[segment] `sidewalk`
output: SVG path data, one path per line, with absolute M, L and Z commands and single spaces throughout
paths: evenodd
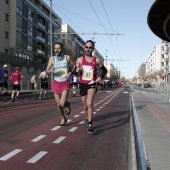
M 168 94 L 150 92 L 146 92 L 134 91 L 132 95 L 137 116 L 142 139 L 144 144 L 147 156 L 151 169 L 152 170 L 169 170 L 170 168 L 170 103 L 168 100 Z

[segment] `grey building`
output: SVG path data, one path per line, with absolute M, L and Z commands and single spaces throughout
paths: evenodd
M 20 67 L 24 76 L 28 80 L 34 74 L 39 74 L 40 70 L 46 67 L 51 52 L 50 29 L 50 7 L 45 4 L 42 0 L 1 0 L 0 3 L 0 63 L 1 67 L 5 62 L 9 67 L 9 74 L 13 71 L 16 66 Z M 61 25 L 62 21 L 60 17 L 56 13 L 52 12 L 52 33 L 61 32 Z M 58 34 L 53 34 L 52 42 L 61 41 L 61 36 Z

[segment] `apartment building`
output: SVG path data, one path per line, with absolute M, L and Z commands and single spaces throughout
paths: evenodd
M 162 76 L 163 80 L 167 82 L 168 77 L 169 65 L 169 43 L 165 41 L 162 41 L 162 42 L 155 46 L 155 48 L 153 52 L 149 55 L 147 60 L 146 63 L 146 75 L 149 74 L 157 72 L 161 72 L 162 74 Z
M 1 0 L 0 3 L 0 45 L 0 67 L 6 62 L 9 66 L 9 74 L 13 71 L 16 66 L 20 67 L 24 75 L 25 79 L 29 79 L 34 74 L 39 74 L 40 70 L 46 67 L 48 59 L 51 54 L 51 43 L 57 42 L 57 41 L 61 41 L 61 34 L 53 34 L 52 38 L 52 42 L 50 36 L 50 7 L 45 3 L 41 0 Z M 61 33 L 61 26 L 62 20 L 53 10 L 52 15 L 52 33 Z
M 76 33 L 68 24 L 62 24 L 62 30 L 61 28 L 62 36 L 62 41 L 64 48 L 64 52 L 69 55 L 72 56 L 72 57 L 75 62 L 77 58 L 83 55 L 84 55 L 84 49 L 85 41 L 77 34 Z

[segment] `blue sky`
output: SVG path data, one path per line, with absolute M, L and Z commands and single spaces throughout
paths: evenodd
M 102 33 L 106 34 L 115 33 L 124 34 L 119 36 L 115 35 L 80 35 L 85 41 L 89 39 L 95 38 L 96 45 L 96 49 L 105 57 L 107 53 L 107 59 L 114 64 L 114 66 L 121 70 L 122 76 L 128 77 L 132 77 L 136 75 L 136 71 L 142 63 L 146 61 L 149 55 L 153 52 L 155 45 L 161 42 L 161 39 L 156 36 L 149 28 L 147 22 L 147 18 L 149 10 L 154 1 L 155 0 L 90 0 L 52 0 L 53 4 L 53 9 L 61 18 L 63 24 L 69 24 L 76 32 L 93 33 Z M 43 0 L 49 5 L 50 5 L 50 0 Z M 129 60 L 127 61 L 119 61 L 121 60 Z

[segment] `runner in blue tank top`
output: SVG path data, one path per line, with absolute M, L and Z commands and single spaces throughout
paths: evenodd
M 8 69 L 7 71 L 8 66 L 6 64 L 2 67 L 4 68 L 0 70 L 0 94 L 2 90 L 2 86 L 4 89 L 4 96 L 3 101 L 8 101 L 6 97 L 7 97 L 8 89 L 8 81 L 7 83 L 8 77 Z

